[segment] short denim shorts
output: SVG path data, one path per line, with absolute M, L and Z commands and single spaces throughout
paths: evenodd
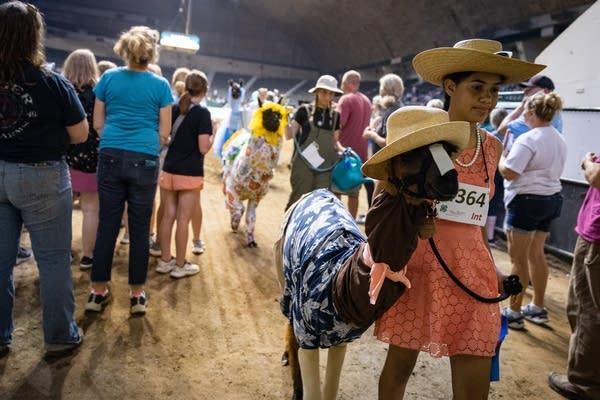
M 530 232 L 534 231 L 549 232 L 552 221 L 560 216 L 563 202 L 563 196 L 559 193 L 550 195 L 518 194 L 506 207 L 506 212 L 504 226 L 504 230 L 512 230 Z

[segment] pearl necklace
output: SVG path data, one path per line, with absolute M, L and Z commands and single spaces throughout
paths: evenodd
M 476 123 L 476 130 L 477 140 L 476 144 L 475 153 L 472 159 L 468 163 L 464 163 L 458 160 L 458 157 L 455 161 L 459 166 L 467 168 L 473 165 L 477 159 L 480 153 L 481 149 L 482 138 L 480 132 L 479 123 Z

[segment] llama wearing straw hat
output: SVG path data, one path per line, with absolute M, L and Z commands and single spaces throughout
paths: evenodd
M 470 128 L 467 122 L 450 122 L 446 111 L 425 107 L 404 107 L 393 113 L 387 121 L 387 145 L 363 164 L 363 173 L 380 181 L 380 191 L 367 214 L 364 236 L 342 203 L 329 191 L 322 189 L 308 193 L 290 207 L 286 213 L 275 247 L 275 261 L 282 292 L 280 308 L 288 319 L 287 352 L 292 369 L 295 399 L 305 398 L 310 400 L 335 399 L 347 343 L 359 338 L 365 331 L 411 285 L 404 275 L 404 267 L 416 246 L 418 237 L 430 237 L 433 233 L 434 200 L 449 200 L 456 195 L 458 188 L 457 176 L 451 158 L 468 143 Z M 326 378 L 322 392 L 319 374 L 319 348 L 329 348 Z

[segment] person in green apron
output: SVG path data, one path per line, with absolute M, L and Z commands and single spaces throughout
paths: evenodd
M 292 190 L 286 206 L 286 210 L 303 195 L 316 189 L 323 188 L 330 189 L 332 169 L 338 158 L 338 153 L 344 150 L 342 145 L 338 142 L 340 125 L 339 113 L 334 110 L 333 101 L 334 97 L 343 93 L 338 87 L 337 79 L 329 75 L 323 75 L 317 81 L 316 85 L 307 92 L 315 94 L 315 100 L 311 107 L 305 106 L 299 107 L 286 131 L 286 138 L 294 140 L 295 149 L 291 164 L 291 172 L 290 181 Z

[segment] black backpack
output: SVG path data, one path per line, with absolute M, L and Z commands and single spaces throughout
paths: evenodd
M 82 91 L 78 91 L 78 96 L 82 104 L 85 111 L 89 126 L 88 139 L 82 143 L 69 145 L 66 156 L 66 160 L 70 167 L 76 170 L 87 173 L 95 173 L 97 169 L 99 138 L 97 133 L 93 127 L 92 113 L 95 101 L 95 97 L 92 88 L 87 88 Z

